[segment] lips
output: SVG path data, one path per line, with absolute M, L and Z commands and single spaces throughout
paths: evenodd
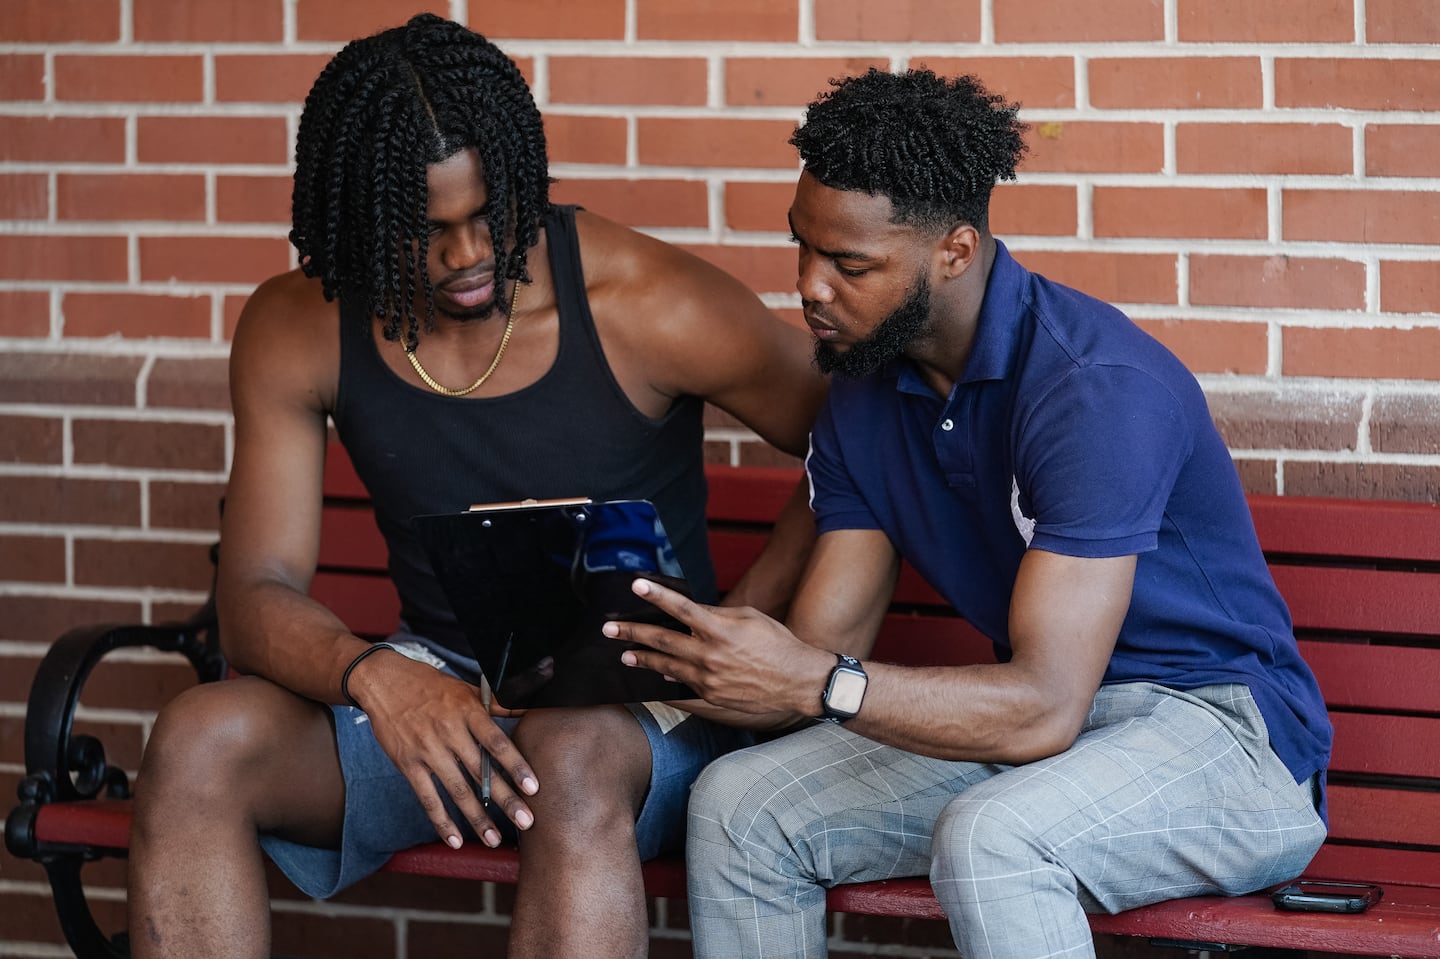
M 839 334 L 838 330 L 824 321 L 814 314 L 808 312 L 804 313 L 804 320 L 812 332 L 818 339 L 825 340 L 836 338 Z
M 438 291 L 453 302 L 464 308 L 473 308 L 486 302 L 494 296 L 495 286 L 493 277 L 482 279 L 478 278 L 458 280 L 438 286 Z

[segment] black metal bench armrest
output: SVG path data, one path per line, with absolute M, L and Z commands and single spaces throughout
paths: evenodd
M 123 771 L 106 766 L 103 746 L 94 737 L 72 734 L 72 726 L 81 691 L 92 669 L 104 656 L 118 649 L 144 647 L 183 654 L 191 663 L 201 683 L 221 678 L 226 668 L 219 651 L 213 600 L 185 622 L 161 625 L 101 625 L 76 628 L 62 635 L 45 654 L 32 682 L 25 723 L 25 758 L 27 775 L 20 788 L 20 801 L 39 805 L 53 801 L 93 798 L 104 788 L 114 799 L 128 796 L 128 782 Z

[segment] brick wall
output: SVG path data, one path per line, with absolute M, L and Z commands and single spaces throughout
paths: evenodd
M 202 599 L 231 438 L 225 375 L 228 332 L 254 283 L 287 267 L 288 164 L 301 98 L 321 64 L 346 39 L 427 8 L 468 22 L 512 51 L 533 83 L 550 134 L 558 196 L 683 244 L 740 276 L 791 320 L 799 314 L 784 216 L 797 166 L 786 139 L 803 106 L 831 76 L 875 66 L 970 70 L 1024 106 L 1032 150 L 1018 183 L 998 190 L 993 225 L 1026 265 L 1119 304 L 1199 373 L 1246 483 L 1253 491 L 1440 500 L 1440 5 L 1389 0 L 493 0 L 5 0 L 0 5 L 0 794 L 10 796 L 22 770 L 21 706 L 36 659 L 59 630 L 94 620 L 165 620 Z M 461 891 L 392 878 L 373 881 L 334 905 L 313 908 L 279 889 L 279 942 L 295 954 L 416 957 L 462 940 L 474 948 L 506 913 L 507 890 Z M 186 681 L 173 662 L 136 658 L 106 669 L 83 714 L 133 769 L 153 709 Z M 62 955 L 39 870 L 0 857 L 0 955 Z M 775 461 L 732 423 L 712 418 L 712 456 L 738 462 Z M 656 904 L 657 955 L 686 954 L 683 910 Z M 105 908 L 119 921 L 123 867 L 95 866 Z M 916 957 L 945 942 L 944 930 L 920 923 L 902 932 Z M 900 932 L 850 918 L 849 941 Z

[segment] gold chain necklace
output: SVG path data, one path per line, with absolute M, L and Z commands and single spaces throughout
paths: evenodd
M 421 364 L 412 348 L 408 348 L 404 351 L 412 367 L 426 385 L 437 393 L 452 397 L 456 397 L 468 395 L 483 385 L 491 376 L 499 365 L 512 334 L 515 321 L 515 314 L 521 282 L 517 279 L 514 286 L 505 329 L 498 349 L 488 369 L 470 385 L 461 389 L 451 389 L 443 386 L 431 377 Z

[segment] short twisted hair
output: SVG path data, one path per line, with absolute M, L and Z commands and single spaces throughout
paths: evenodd
M 1026 148 L 1022 137 L 1026 127 L 1016 118 L 1019 107 L 987 92 L 974 76 L 943 79 L 925 68 L 894 75 L 871 68 L 866 74 L 831 81 L 832 88 L 809 105 L 804 120 L 789 141 L 798 149 L 806 171 L 828 187 L 885 196 L 891 200 L 896 222 L 944 230 L 961 221 L 987 232 L 990 191 L 1000 179 L 1015 179 L 1015 169 Z
M 325 298 L 356 299 L 383 320 L 387 339 L 417 343 L 416 293 L 423 289 L 427 330 L 433 321 L 433 291 L 427 271 L 427 167 L 469 147 L 477 150 L 488 192 L 488 221 L 498 272 L 506 279 L 528 279 L 527 252 L 537 241 L 548 203 L 549 179 L 542 119 L 516 64 L 481 35 L 431 14 L 422 14 L 403 25 L 347 44 L 324 68 L 306 98 L 298 132 L 290 235 L 305 275 L 320 278 Z

